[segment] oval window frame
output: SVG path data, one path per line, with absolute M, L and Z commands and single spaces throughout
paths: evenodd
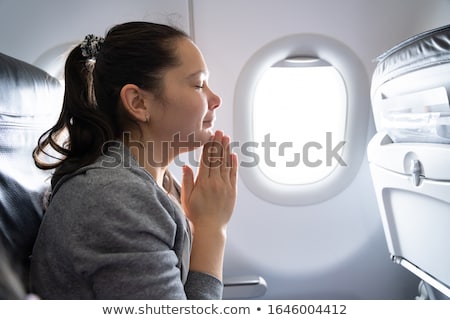
M 233 130 L 235 140 L 239 143 L 238 153 L 240 158 L 247 156 L 242 153 L 242 142 L 253 142 L 253 100 L 257 84 L 264 71 L 278 62 L 291 57 L 317 57 L 326 61 L 338 70 L 344 81 L 347 93 L 347 111 L 344 136 L 345 142 L 341 156 L 347 166 L 339 166 L 325 178 L 316 182 L 308 184 L 284 184 L 272 181 L 257 166 L 245 167 L 241 166 L 240 175 L 244 183 L 250 191 L 263 200 L 277 204 L 290 206 L 309 205 L 330 199 L 345 189 L 353 180 L 361 165 L 366 149 L 366 138 L 370 112 L 370 89 L 369 80 L 364 66 L 355 53 L 344 44 L 332 38 L 318 34 L 294 34 L 272 41 L 254 53 L 244 66 L 239 75 L 235 88 Z

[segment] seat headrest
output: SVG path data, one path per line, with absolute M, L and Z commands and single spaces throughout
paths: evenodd
M 372 79 L 372 86 L 376 87 L 388 80 L 419 69 L 428 68 L 434 65 L 450 62 L 450 25 L 446 25 L 438 28 L 432 29 L 409 38 L 396 45 L 382 54 L 377 59 L 377 65 L 374 71 Z
M 432 29 L 412 37 L 398 44 L 377 58 L 377 65 L 373 73 L 371 87 L 371 99 L 375 125 L 378 132 L 387 132 L 393 142 L 413 142 L 450 143 L 450 100 L 450 80 L 449 76 L 450 68 L 450 24 L 438 28 Z
M 55 123 L 60 111 L 63 95 L 63 87 L 58 80 L 35 66 L 0 53 L 0 198 L 0 240 L 4 245 L 8 255 L 16 262 L 17 269 L 21 272 L 21 276 L 27 277 L 27 264 L 43 213 L 42 196 L 49 185 L 49 173 L 37 169 L 32 158 L 32 152 L 37 143 L 38 138 Z

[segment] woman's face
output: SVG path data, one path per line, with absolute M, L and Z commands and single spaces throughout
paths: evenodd
M 177 43 L 177 53 L 180 64 L 166 71 L 163 78 L 163 98 L 153 101 L 152 111 L 150 117 L 150 131 L 153 139 L 163 142 L 172 143 L 175 155 L 185 151 L 189 151 L 206 143 L 213 134 L 213 126 L 215 118 L 215 109 L 219 107 L 221 103 L 220 97 L 213 93 L 208 86 L 208 70 L 202 54 L 194 43 L 188 39 L 179 39 Z

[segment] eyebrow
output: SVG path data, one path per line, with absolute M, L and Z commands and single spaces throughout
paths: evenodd
M 187 76 L 187 78 L 192 79 L 190 78 L 194 78 L 200 75 L 201 77 L 202 75 L 207 78 L 209 77 L 209 72 L 204 70 L 200 70 L 195 72 Z

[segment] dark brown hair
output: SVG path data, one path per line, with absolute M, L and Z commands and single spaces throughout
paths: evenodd
M 84 57 L 80 45 L 76 46 L 69 54 L 65 66 L 65 91 L 61 114 L 56 124 L 41 136 L 33 153 L 33 157 L 37 166 L 42 169 L 55 169 L 52 182 L 56 183 L 63 175 L 73 172 L 83 166 L 93 163 L 102 153 L 107 141 L 119 138 L 123 132 L 123 110 L 120 106 L 120 89 L 127 84 L 134 84 L 153 93 L 159 98 L 162 94 L 162 79 L 164 71 L 180 63 L 176 53 L 176 40 L 189 37 L 182 31 L 169 26 L 147 22 L 129 22 L 112 27 L 107 34 L 97 55 L 94 60 Z M 42 161 L 42 155 L 57 159 L 54 161 Z M 65 140 L 60 141 L 66 130 L 69 136 Z M 60 156 L 55 156 L 55 151 Z

